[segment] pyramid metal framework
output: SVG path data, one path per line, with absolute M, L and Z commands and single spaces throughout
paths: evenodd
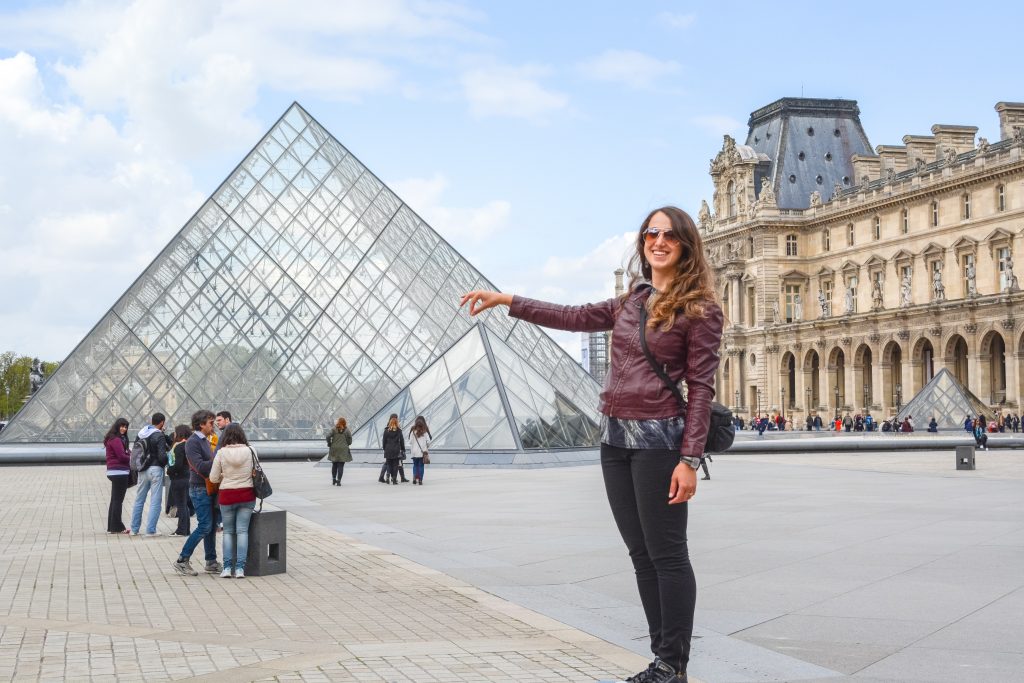
M 458 305 L 461 292 L 495 287 L 295 102 L 1 433 L 0 442 L 97 442 L 118 416 L 140 425 L 155 410 L 167 414 L 169 424 L 185 423 L 199 407 L 230 410 L 255 440 L 320 439 L 340 415 L 356 429 L 354 446 L 376 448 L 380 417 L 397 411 L 406 425 L 416 413 L 427 416 L 438 449 L 527 449 L 591 447 L 597 443 L 598 384 L 544 332 L 495 308 L 472 320 Z
M 931 417 L 935 417 L 940 429 L 951 429 L 962 430 L 965 418 L 969 416 L 973 418 L 983 414 L 987 420 L 993 419 L 993 411 L 958 381 L 948 369 L 942 368 L 933 377 L 899 412 L 898 417 L 901 421 L 908 416 L 914 416 L 914 420 L 919 429 L 923 429 L 922 425 L 927 425 Z

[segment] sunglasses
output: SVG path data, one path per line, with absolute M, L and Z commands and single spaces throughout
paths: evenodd
M 656 242 L 659 236 L 662 236 L 666 242 L 675 243 L 679 242 L 678 236 L 670 230 L 648 227 L 643 232 L 646 241 L 650 243 Z

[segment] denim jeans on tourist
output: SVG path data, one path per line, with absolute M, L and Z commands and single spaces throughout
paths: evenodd
M 143 475 L 139 477 L 137 495 L 134 505 L 131 523 L 131 532 L 137 534 L 140 530 L 144 505 L 148 493 L 150 493 L 150 508 L 146 525 L 146 533 L 155 533 L 163 501 L 163 491 L 164 469 L 159 466 L 148 467 Z
M 223 531 L 223 567 L 227 569 L 244 570 L 248 549 L 248 529 L 256 502 L 246 502 L 220 506 L 224 526 Z
M 207 562 L 216 561 L 216 532 L 213 525 L 213 498 L 207 492 L 204 484 L 200 486 L 190 486 L 189 495 L 196 511 L 197 525 L 185 542 L 180 555 L 186 559 L 190 558 L 201 540 L 204 544 L 205 559 Z
M 416 480 L 422 481 L 425 469 L 424 466 L 424 459 L 421 457 L 413 457 L 413 479 Z

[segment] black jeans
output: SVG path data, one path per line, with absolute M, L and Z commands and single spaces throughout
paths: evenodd
M 606 490 L 612 513 L 634 566 L 641 601 L 648 622 L 652 652 L 679 672 L 685 671 L 688 663 L 696 598 L 696 582 L 688 554 L 686 531 L 688 503 L 669 505 L 667 501 L 672 472 L 679 462 L 679 453 L 672 450 L 632 450 L 601 444 L 601 460 Z
M 345 464 L 344 462 L 332 462 L 332 481 L 340 481 L 343 476 L 343 472 Z
M 108 479 L 111 483 L 111 494 L 108 511 L 107 531 L 111 533 L 118 533 L 123 532 L 126 528 L 122 519 L 122 513 L 123 503 L 128 487 L 130 475 L 108 475 Z
M 191 534 L 190 515 L 190 504 L 188 488 L 189 488 L 188 477 L 186 476 L 177 480 L 171 480 L 169 494 L 172 507 L 176 507 L 177 517 L 177 524 L 176 533 L 187 536 Z

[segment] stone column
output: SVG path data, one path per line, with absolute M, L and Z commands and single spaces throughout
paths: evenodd
M 742 299 L 740 291 L 742 287 L 741 277 L 739 274 L 729 275 L 731 295 L 730 300 L 731 315 L 734 324 L 744 324 L 747 326 L 754 326 L 754 321 L 747 320 L 742 309 Z
M 883 385 L 883 371 L 880 352 L 876 355 L 876 350 L 872 348 L 873 363 L 872 366 L 872 383 L 873 405 L 879 405 L 880 415 L 876 415 L 876 420 L 881 416 L 883 417 L 888 415 L 888 402 Z M 879 361 L 873 361 L 877 357 Z
M 1007 404 L 1014 404 L 1018 409 L 1020 408 L 1021 388 L 1019 385 L 1020 378 L 1019 373 L 1024 358 L 1021 354 L 1013 353 L 1008 349 L 1005 355 L 1006 361 L 1006 400 Z

